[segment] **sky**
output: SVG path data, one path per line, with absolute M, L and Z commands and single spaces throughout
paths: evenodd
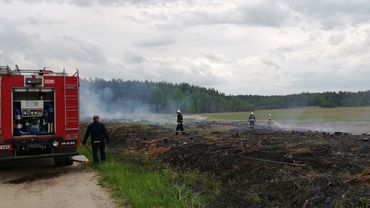
M 370 1 L 366 0 L 191 0 L 181 0 L 0 0 L 0 65 L 18 66 L 28 69 L 38 69 L 44 67 L 56 70 L 65 69 L 72 74 L 77 67 L 82 78 L 93 78 L 162 81 L 177 83 L 184 82 L 221 91 L 227 94 L 279 95 L 306 92 L 341 91 L 361 91 L 370 89 Z

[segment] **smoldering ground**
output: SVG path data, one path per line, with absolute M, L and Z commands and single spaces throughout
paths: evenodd
M 120 158 L 132 158 L 137 162 L 139 153 L 159 158 L 161 164 L 168 165 L 180 172 L 192 170 L 211 175 L 220 183 L 214 197 L 206 207 L 331 207 L 337 203 L 343 204 L 343 207 L 368 207 L 369 203 L 369 145 L 368 141 L 363 140 L 363 136 L 326 134 L 311 132 L 284 131 L 260 127 L 252 129 L 247 128 L 245 122 L 205 122 L 193 123 L 188 130 L 189 135 L 181 135 L 175 136 L 168 126 L 137 124 L 123 124 L 111 123 L 106 126 L 111 133 L 111 139 L 112 151 L 117 151 Z M 204 193 L 209 187 L 209 181 L 204 182 L 200 179 L 194 184 L 189 184 L 190 188 L 200 194 Z M 182 181 L 181 176 L 178 181 Z

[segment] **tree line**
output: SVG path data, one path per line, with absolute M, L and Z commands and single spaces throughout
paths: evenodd
M 287 108 L 312 106 L 329 107 L 346 107 L 365 106 L 370 105 L 370 91 L 350 92 L 342 92 L 302 93 L 298 94 L 284 95 L 261 96 L 255 95 L 227 95 L 214 89 L 196 86 L 185 83 L 176 84 L 165 82 L 135 81 L 126 81 L 119 79 L 106 80 L 96 78 L 94 79 L 85 79 L 81 80 L 81 99 L 83 99 L 84 91 L 88 90 L 95 93 L 102 102 L 109 108 L 116 108 L 119 106 L 129 112 L 136 112 L 139 106 L 144 106 L 147 111 L 155 113 L 174 113 L 176 109 L 180 109 L 187 113 L 204 113 L 227 112 L 250 111 L 258 109 L 266 109 Z M 91 96 L 87 92 L 85 96 Z

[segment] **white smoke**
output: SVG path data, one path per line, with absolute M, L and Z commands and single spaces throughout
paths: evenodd
M 142 103 L 135 101 L 131 100 L 127 100 L 115 99 L 120 102 L 112 102 L 112 100 L 115 96 L 113 91 L 110 87 L 105 87 L 101 89 L 95 89 L 92 83 L 88 82 L 81 82 L 80 93 L 80 116 L 82 120 L 89 119 L 94 115 L 99 115 L 104 118 L 115 119 L 124 119 L 130 117 L 129 114 L 138 113 L 150 113 L 150 107 Z

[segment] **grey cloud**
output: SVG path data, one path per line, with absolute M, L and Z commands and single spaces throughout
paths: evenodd
M 161 28 L 174 27 L 173 22 L 181 21 L 186 25 L 226 24 L 247 25 L 252 25 L 273 27 L 277 27 L 283 25 L 288 24 L 293 17 L 293 15 L 286 5 L 281 3 L 268 0 L 262 1 L 252 4 L 241 4 L 235 8 L 225 12 L 219 13 L 208 11 L 185 11 L 175 15 L 175 16 L 163 13 L 157 14 L 152 14 L 148 12 L 142 14 L 146 20 L 150 20 L 163 21 L 155 26 Z M 130 5 L 135 6 L 142 6 L 147 8 L 154 5 L 159 8 L 163 6 L 171 6 L 180 3 L 191 5 L 212 5 L 215 1 L 210 0 L 206 1 L 202 1 L 160 0 L 48 0 L 34 0 L 30 1 L 24 0 L 15 0 L 30 3 L 37 3 L 44 2 L 64 4 L 72 4 L 78 6 L 91 6 L 95 5 L 114 6 L 126 6 Z M 132 20 L 141 21 L 140 18 L 131 18 Z
M 370 20 L 370 2 L 360 0 L 348 1 L 329 0 L 325 1 L 305 0 L 256 0 L 252 1 L 234 0 L 223 7 L 219 0 L 214 10 L 209 9 L 213 0 L 197 0 L 185 2 L 165 0 L 21 0 L 2 0 L 7 3 L 22 2 L 22 4 L 14 4 L 14 11 L 21 7 L 33 7 L 32 3 L 42 2 L 43 6 L 35 8 L 32 15 L 22 14 L 0 18 L 0 63 L 12 65 L 18 63 L 23 66 L 34 63 L 35 66 L 56 65 L 65 63 L 86 69 L 84 75 L 89 76 L 160 81 L 183 82 L 226 90 L 224 86 L 237 86 L 229 89 L 229 93 L 245 91 L 252 93 L 277 93 L 347 89 L 369 89 L 369 71 L 370 32 L 368 24 Z M 92 16 L 86 19 L 87 23 L 72 19 L 79 17 L 73 15 L 66 19 L 61 16 L 64 12 L 77 11 Z M 92 36 L 87 31 L 92 31 L 92 25 L 106 25 L 105 28 Z M 47 14 L 41 11 L 47 3 L 76 6 L 65 6 L 51 5 Z M 59 25 L 58 20 L 71 21 L 67 24 Z M 125 48 L 127 52 L 117 49 L 117 44 Z M 124 19 L 119 18 L 121 10 L 126 15 Z M 128 8 L 108 8 L 128 5 Z M 100 41 L 105 43 L 107 47 L 100 46 Z M 104 15 L 101 19 L 94 12 Z M 105 53 L 106 49 L 109 53 L 109 59 Z M 333 30 L 322 30 L 338 27 Z M 54 34 L 70 34 L 65 36 Z M 114 37 L 116 41 L 108 41 Z
M 358 73 L 342 73 L 335 70 L 328 69 L 324 72 L 314 73 L 312 72 L 304 74 L 296 79 L 297 80 L 291 83 L 295 88 L 302 89 L 313 92 L 316 91 L 333 91 L 344 90 L 348 91 L 349 90 L 353 91 L 362 90 L 365 88 L 370 89 L 370 84 L 367 77 L 370 77 L 370 72 Z
M 59 24 L 63 24 L 67 23 L 59 20 L 55 20 L 52 18 L 44 15 L 40 13 L 35 14 L 37 15 L 26 17 L 27 18 L 22 18 L 18 20 L 14 21 L 17 25 L 29 24 L 30 25 L 53 25 Z
M 241 24 L 247 24 L 267 26 L 280 26 L 286 24 L 292 17 L 291 11 L 282 4 L 270 2 L 264 2 L 259 4 L 251 5 L 244 5 L 238 8 L 238 15 L 234 22 L 238 22 Z
M 145 62 L 147 60 L 142 56 L 138 55 L 128 52 L 126 52 L 124 58 L 124 59 L 127 63 L 138 64 Z
M 56 45 L 60 48 L 59 49 L 54 51 L 53 48 L 49 48 L 50 51 L 53 51 L 54 54 L 61 59 L 76 59 L 80 61 L 85 62 L 99 64 L 104 64 L 108 61 L 103 50 L 101 47 L 93 43 L 92 43 L 77 39 L 73 37 L 68 36 L 64 36 L 59 39 L 59 43 Z
M 12 55 L 8 53 L 10 52 L 4 51 L 0 49 L 0 61 L 1 65 L 8 65 L 14 63 L 15 63 L 15 60 L 10 56 Z
M 229 59 L 220 54 L 216 53 L 207 53 L 205 54 L 204 54 L 206 58 L 212 62 L 217 63 L 226 64 L 230 64 L 232 61 Z
M 70 4 L 83 7 L 86 6 L 100 5 L 107 6 L 120 6 L 137 5 L 141 6 L 156 5 L 162 5 L 175 3 L 180 2 L 184 2 L 190 4 L 195 1 L 194 0 L 190 0 L 186 1 L 182 0 L 0 0 L 0 2 L 4 2 L 9 4 L 19 1 L 17 2 L 32 3 L 39 3 L 44 2 L 51 3 L 66 4 Z
M 35 45 L 33 41 L 39 39 L 39 35 L 29 34 L 16 28 L 6 25 L 6 22 L 3 22 L 4 25 L 0 26 L 0 63 L 10 65 L 17 64 L 18 60 L 28 57 L 24 54 L 33 54 L 29 52 L 31 52 Z
M 215 86 L 225 82 L 224 78 L 214 75 L 214 69 L 208 64 L 199 62 L 200 59 L 180 58 L 164 58 L 146 58 L 146 61 L 141 63 L 125 63 L 128 64 L 124 66 L 124 71 L 126 79 L 144 80 L 161 81 L 173 82 L 177 83 L 184 82 L 197 85 L 206 86 Z
M 281 2 L 286 2 L 290 7 L 299 12 L 312 15 L 324 17 L 325 16 L 329 16 L 339 14 L 353 14 L 364 15 L 362 14 L 368 15 L 370 11 L 370 2 L 366 0 L 354 0 L 350 1 L 336 0 L 329 0 L 325 1 L 317 0 L 302 0 L 298 1 L 294 0 L 284 0 Z
M 273 67 L 271 68 L 279 69 L 280 67 L 278 64 L 271 60 L 266 58 L 262 58 L 261 61 L 261 62 L 270 68 Z
M 70 0 L 69 3 L 72 4 L 79 6 L 90 6 L 94 5 L 95 2 L 91 0 Z
M 175 4 L 181 2 L 181 3 L 185 3 L 190 5 L 196 3 L 198 3 L 204 1 L 209 2 L 218 1 L 216 0 L 169 0 L 90 0 L 96 2 L 96 4 L 102 5 L 113 6 L 126 6 L 130 5 L 147 7 L 148 6 L 152 5 L 163 6 L 170 4 Z M 71 2 L 74 0 L 70 0 Z
M 198 12 L 184 12 L 181 16 L 185 24 L 193 25 L 220 24 L 248 25 L 255 26 L 259 26 L 276 27 L 285 25 L 289 23 L 294 16 L 289 8 L 284 4 L 267 1 L 268 2 L 260 2 L 253 4 L 242 4 L 235 8 L 225 12 L 219 13 L 204 11 Z
M 77 60 L 82 62 L 86 62 L 98 64 L 104 64 L 107 60 L 102 48 L 98 45 L 66 36 L 60 37 L 54 37 L 54 39 L 43 39 L 38 33 L 27 33 L 13 26 L 0 26 L 0 50 L 9 58 L 3 58 L 9 60 L 15 53 L 19 57 L 24 57 L 24 59 L 28 60 L 38 65 L 47 65 L 51 63 L 47 63 L 49 59 L 70 60 Z
M 142 40 L 134 43 L 135 46 L 140 47 L 159 47 L 173 45 L 174 43 L 174 41 L 169 38 L 163 37 L 159 38 L 155 38 Z
M 116 6 L 133 5 L 150 4 L 151 4 L 159 2 L 155 0 L 96 0 L 97 3 L 101 5 L 112 6 Z
M 321 24 L 323 28 L 330 29 L 347 24 L 356 24 L 370 22 L 370 2 L 366 0 L 356 0 L 352 1 L 338 0 L 330 0 L 326 1 L 316 0 L 262 0 L 255 3 L 244 3 L 239 5 L 235 8 L 224 12 L 218 13 L 210 11 L 187 11 L 179 14 L 176 20 L 180 19 L 186 25 L 228 24 L 257 26 L 276 27 L 291 25 L 295 26 L 300 23 L 313 21 Z
M 51 20 L 40 14 L 39 14 L 36 16 L 30 17 L 27 19 L 24 20 L 30 24 L 37 25 L 42 25 L 53 24 L 53 22 Z
M 340 34 L 338 34 L 330 36 L 329 40 L 330 44 L 335 45 L 339 44 L 340 43 L 345 39 L 345 35 L 342 33 Z
M 37 3 L 44 3 L 44 2 L 48 3 L 65 4 L 69 4 L 84 7 L 89 6 L 96 5 L 101 1 L 95 0 L 0 0 L 0 2 L 2 1 L 10 4 L 18 1 L 19 2 L 30 3 L 28 4 Z M 111 1 L 106 1 L 109 2 L 113 2 Z
M 13 52 L 13 50 L 26 50 L 32 47 L 34 39 L 38 39 L 39 37 L 40 36 L 27 34 L 27 33 L 14 27 L 6 25 L 2 25 L 4 26 L 0 26 L 0 49 L 1 49 L 7 52 Z
M 0 2 L 2 2 L 10 4 L 17 2 L 32 3 L 30 4 L 35 3 L 47 2 L 50 3 L 59 3 L 61 4 L 66 2 L 66 0 L 0 0 Z
M 161 23 L 157 24 L 154 24 L 154 26 L 156 29 L 169 31 L 172 30 L 176 30 L 181 28 L 181 25 L 177 23 Z
M 367 0 L 354 0 L 350 1 L 340 0 L 330 0 L 326 1 L 316 0 L 283 0 L 282 3 L 286 3 L 289 7 L 305 16 L 310 19 L 311 18 L 318 20 L 325 29 L 330 29 L 347 24 L 355 24 L 362 23 L 370 21 L 370 2 Z
M 213 86 L 218 85 L 224 82 L 224 80 L 223 79 L 212 74 L 210 69 L 203 65 L 198 67 L 193 66 L 190 71 L 185 68 L 181 69 L 176 69 L 164 66 L 162 66 L 163 68 L 159 71 L 160 73 L 160 77 L 158 77 L 158 81 L 161 80 L 167 80 L 173 82 L 179 83 L 180 82 L 184 82 L 197 85 L 206 86 Z
M 145 12 L 141 15 L 145 17 L 146 20 L 154 21 L 161 21 L 161 23 L 154 24 L 156 27 L 164 29 L 171 27 L 178 26 L 172 23 L 180 21 L 186 25 L 196 25 L 219 24 L 251 25 L 273 27 L 277 27 L 283 25 L 288 24 L 294 16 L 289 8 L 285 4 L 270 0 L 265 0 L 252 4 L 248 3 L 240 4 L 236 8 L 220 13 L 209 11 L 191 11 L 191 10 L 172 15 L 164 13 L 152 14 L 149 12 Z M 132 6 L 149 8 L 154 5 L 159 8 L 162 7 L 174 6 L 180 3 L 193 6 L 196 5 L 212 5 L 219 1 L 213 0 L 190 0 L 186 1 L 182 0 L 48 0 L 34 0 L 30 1 L 24 0 L 15 0 L 19 1 L 31 3 L 47 2 L 63 4 L 72 4 L 78 6 L 91 6 L 95 5 L 112 6 Z M 126 18 L 130 18 L 135 21 L 143 21 L 142 18 L 134 18 L 125 16 Z
M 22 17 L 15 19 L 11 19 L 3 17 L 4 18 L 0 18 L 1 23 L 2 23 L 4 27 L 9 26 L 9 29 L 11 26 L 30 25 L 49 25 L 62 24 L 66 23 L 62 21 L 57 21 L 40 13 L 34 14 L 36 15 L 26 17 Z

